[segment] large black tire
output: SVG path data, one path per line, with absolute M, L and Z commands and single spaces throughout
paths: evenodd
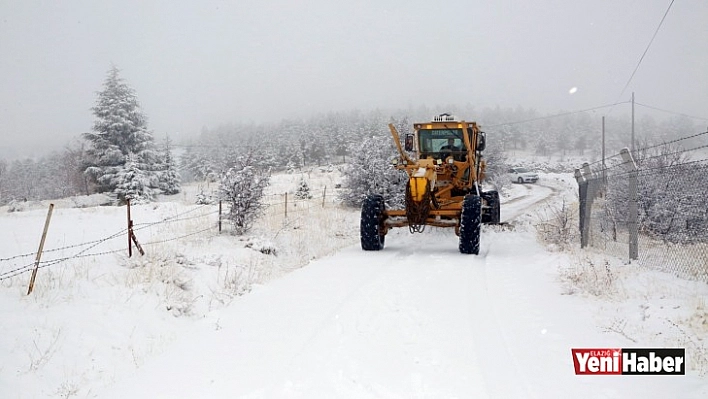
M 487 210 L 487 212 L 483 213 L 482 222 L 488 224 L 500 224 L 500 199 L 498 191 L 488 191 L 482 193 L 482 196 L 486 201 L 490 209 Z
M 362 206 L 360 228 L 360 236 L 362 249 L 367 251 L 384 249 L 385 236 L 380 233 L 384 215 L 385 205 L 382 195 L 369 195 L 363 201 Z
M 480 132 L 478 140 L 478 142 L 476 150 L 482 152 L 480 151 L 484 151 L 486 147 L 486 136 Z
M 473 254 L 477 255 L 479 252 L 482 213 L 481 202 L 481 198 L 476 195 L 469 194 L 464 198 L 460 220 L 459 235 L 459 249 L 461 253 L 468 254 Z

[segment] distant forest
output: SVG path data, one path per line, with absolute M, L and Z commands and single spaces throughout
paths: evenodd
M 373 136 L 389 135 L 387 123 L 394 123 L 402 134 L 411 131 L 413 123 L 430 120 L 433 116 L 446 111 L 468 121 L 477 121 L 487 134 L 487 146 L 502 151 L 523 150 L 532 154 L 560 158 L 571 155 L 583 156 L 590 161 L 596 160 L 600 155 L 601 112 L 572 112 L 544 115 L 532 109 L 518 108 L 476 108 L 450 106 L 443 109 L 432 109 L 428 107 L 390 111 L 381 110 L 326 113 L 304 120 L 283 120 L 269 124 L 232 124 L 203 129 L 201 133 L 188 142 L 177 143 L 174 147 L 183 181 L 211 179 L 215 181 L 239 155 L 246 151 L 258 154 L 264 167 L 279 170 L 343 163 L 364 140 Z M 16 200 L 41 200 L 94 193 L 95 186 L 84 172 L 87 143 L 78 137 L 63 149 L 35 159 L 0 160 L 0 205 Z M 684 116 L 674 116 L 658 121 L 648 116 L 640 116 L 635 123 L 635 146 L 640 147 L 694 134 L 706 129 Z M 607 154 L 613 154 L 630 145 L 631 121 L 627 115 L 617 113 L 605 119 Z M 687 147 L 696 143 L 684 142 Z

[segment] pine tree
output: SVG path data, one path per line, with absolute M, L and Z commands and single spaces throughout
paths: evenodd
M 126 186 L 143 187 L 143 191 L 135 194 L 143 198 L 153 198 L 152 190 L 157 186 L 158 159 L 154 146 L 152 133 L 147 129 L 146 118 L 142 112 L 133 89 L 129 87 L 119 75 L 119 71 L 114 65 L 109 72 L 104 84 L 103 91 L 99 92 L 96 105 L 92 109 L 95 119 L 92 132 L 83 135 L 91 144 L 87 151 L 88 166 L 84 172 L 95 180 L 99 192 L 113 192 L 121 200 Z M 143 180 L 132 184 L 125 179 L 139 178 Z M 132 159 L 133 166 L 128 165 L 128 158 Z M 119 183 L 122 188 L 118 190 Z
M 171 152 L 171 141 L 167 135 L 164 144 L 162 158 L 163 169 L 160 174 L 160 188 L 163 193 L 169 195 L 173 195 L 179 193 L 181 190 L 181 178 L 177 169 L 174 158 Z
M 116 186 L 113 192 L 117 197 L 119 203 L 124 203 L 126 199 L 130 199 L 133 204 L 145 203 L 153 201 L 157 190 L 154 189 L 158 183 L 156 174 L 146 170 L 146 165 L 142 164 L 138 161 L 138 157 L 132 154 L 128 154 L 126 164 L 116 174 L 115 180 Z
M 309 186 L 306 180 L 302 177 L 299 182 L 299 184 L 297 190 L 294 195 L 296 199 L 302 200 L 307 199 L 311 199 L 312 197 Z

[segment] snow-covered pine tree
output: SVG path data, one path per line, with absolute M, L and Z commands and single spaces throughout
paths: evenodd
M 216 182 L 218 179 L 218 174 L 216 164 L 216 157 L 214 154 L 210 154 L 205 150 L 192 147 L 188 147 L 186 151 L 181 158 L 181 165 L 182 169 L 190 172 L 195 181 L 200 181 Z
M 153 201 L 155 195 L 158 191 L 155 187 L 159 184 L 158 179 L 156 174 L 145 170 L 147 165 L 142 164 L 138 161 L 138 157 L 133 154 L 128 154 L 126 164 L 117 171 L 115 179 L 116 186 L 113 191 L 116 196 L 119 203 L 124 203 L 126 199 L 130 199 L 133 204 L 147 203 Z
M 167 135 L 164 142 L 162 157 L 162 163 L 163 169 L 160 174 L 160 188 L 163 193 L 167 195 L 173 195 L 179 193 L 181 190 L 181 178 L 176 166 L 174 157 L 173 157 L 171 149 L 171 141 Z
M 226 216 L 233 225 L 235 234 L 241 235 L 249 231 L 265 205 L 263 201 L 264 190 L 268 186 L 270 179 L 270 173 L 256 167 L 258 163 L 251 153 L 238 158 L 234 166 L 222 175 L 219 191 L 220 198 L 230 203 L 230 210 Z
M 299 181 L 297 190 L 296 191 L 294 195 L 296 199 L 303 200 L 307 199 L 311 199 L 313 197 L 310 191 L 310 190 L 309 186 L 303 175 Z
M 144 198 L 153 198 L 152 189 L 156 188 L 159 158 L 154 147 L 153 135 L 147 128 L 146 118 L 142 112 L 133 89 L 127 85 L 119 75 L 119 70 L 114 66 L 110 70 L 104 84 L 103 90 L 99 92 L 97 103 L 92 109 L 95 119 L 92 131 L 82 136 L 91 143 L 87 153 L 87 167 L 85 172 L 96 181 L 98 192 L 111 192 L 119 194 L 116 190 L 119 184 L 130 185 L 125 179 L 134 177 L 144 179 L 140 182 L 136 182 L 132 187 L 144 187 L 146 191 L 138 193 Z M 129 154 L 132 154 L 134 165 L 139 165 L 140 174 L 130 172 L 127 163 Z
M 404 203 L 405 195 L 405 188 L 408 178 L 407 173 L 395 169 L 391 164 L 391 160 L 399 156 L 390 137 L 382 136 L 375 136 L 364 140 L 360 146 L 350 153 L 349 163 L 344 170 L 344 190 L 341 195 L 342 200 L 346 203 L 353 206 L 359 206 L 367 194 L 382 194 L 388 206 L 400 206 Z

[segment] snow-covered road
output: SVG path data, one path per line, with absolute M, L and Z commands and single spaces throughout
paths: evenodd
M 591 313 L 578 297 L 561 296 L 556 269 L 566 257 L 544 251 L 529 231 L 511 231 L 484 226 L 480 256 L 461 255 L 457 249 L 457 239 L 451 231 L 434 231 L 413 235 L 402 229 L 391 232 L 383 252 L 364 252 L 354 246 L 258 288 L 229 307 L 212 314 L 188 336 L 177 341 L 168 351 L 148 362 L 132 376 L 118 382 L 98 396 L 122 398 L 273 397 L 331 398 L 340 397 L 373 398 L 453 397 L 462 398 L 629 398 L 675 397 L 676 392 L 693 392 L 683 377 L 626 377 L 574 376 L 570 348 L 575 347 L 619 347 L 616 337 L 599 333 Z M 557 191 L 546 185 L 528 186 L 529 195 L 508 204 L 503 214 L 504 220 L 512 220 Z
M 517 218 L 523 214 L 535 210 L 541 204 L 551 199 L 562 191 L 559 187 L 560 182 L 546 181 L 541 180 L 536 184 L 525 184 L 515 185 L 515 187 L 522 187 L 516 191 L 521 191 L 521 194 L 518 193 L 509 200 L 502 203 L 501 212 L 501 220 L 504 222 L 510 222 Z

